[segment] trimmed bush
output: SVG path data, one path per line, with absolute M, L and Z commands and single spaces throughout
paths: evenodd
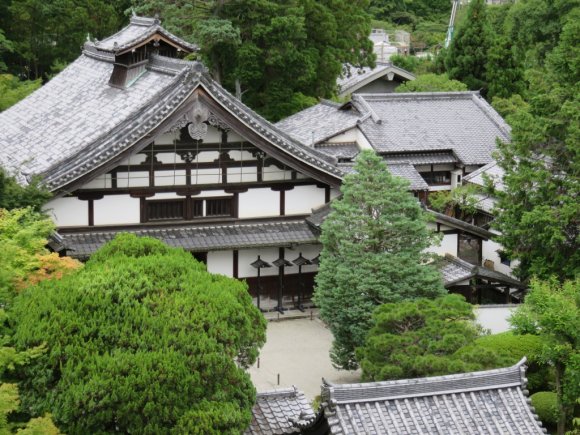
M 527 334 L 525 335 L 515 335 L 511 332 L 502 333 L 484 336 L 475 340 L 474 343 L 458 351 L 458 356 L 479 355 L 484 350 L 492 353 L 497 356 L 484 363 L 488 368 L 506 367 L 515 364 L 525 356 L 527 360 L 528 369 L 526 373 L 528 380 L 528 389 L 533 392 L 549 389 L 551 389 L 554 378 L 553 368 L 540 364 L 539 358 L 542 350 L 543 342 L 539 336 Z
M 97 434 L 114 432 L 147 434 L 170 433 L 230 434 L 244 432 L 251 419 L 251 409 L 255 400 L 255 390 L 245 368 L 254 362 L 265 339 L 266 320 L 253 305 L 245 283 L 224 276 L 208 274 L 204 265 L 196 261 L 190 253 L 169 247 L 156 240 L 123 234 L 108 244 L 89 261 L 81 271 L 57 281 L 44 282 L 21 293 L 16 299 L 13 312 L 16 323 L 15 341 L 19 350 L 46 343 L 48 351 L 25 367 L 21 384 L 22 405 L 36 415 L 51 411 L 56 422 L 64 432 Z
M 556 426 L 559 418 L 557 398 L 557 394 L 553 392 L 548 392 L 542 391 L 531 395 L 530 399 L 535 410 L 541 421 L 547 426 Z

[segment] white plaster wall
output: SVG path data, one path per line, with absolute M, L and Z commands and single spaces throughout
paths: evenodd
M 145 187 L 149 185 L 149 173 L 144 171 L 138 172 L 121 172 L 117 173 L 117 188 L 138 187 Z
M 119 161 L 119 166 L 124 165 L 135 165 L 143 163 L 146 159 L 147 156 L 144 154 L 134 154 L 124 159 L 120 162 Z
M 205 151 L 198 153 L 195 159 L 195 162 L 202 162 L 206 163 L 208 162 L 212 162 L 218 159 L 219 157 L 219 152 L 217 151 Z
M 345 131 L 344 132 L 332 137 L 327 140 L 327 142 L 334 143 L 352 142 L 356 142 L 359 137 L 358 131 L 359 132 L 358 128 L 355 127 Z
M 262 170 L 263 174 L 263 181 L 282 180 L 291 180 L 292 172 L 283 170 L 274 165 L 270 165 L 268 166 L 264 166 Z
M 439 246 L 432 246 L 426 250 L 429 252 L 432 252 L 442 256 L 448 253 L 454 256 L 457 256 L 457 234 L 444 234 Z
M 205 143 L 220 143 L 222 134 L 221 131 L 216 128 L 212 126 L 208 126 L 208 130 L 206 135 L 203 139 L 204 144 Z
M 436 171 L 450 171 L 456 168 L 454 164 L 435 164 L 437 165 L 433 165 L 433 170 Z
M 228 143 L 231 142 L 240 142 L 245 141 L 245 139 L 237 133 L 233 131 L 229 131 L 228 134 Z
M 174 140 L 179 138 L 179 131 L 174 131 L 176 132 L 168 132 L 163 134 L 159 136 L 155 139 L 155 144 L 161 144 L 165 145 L 168 144 L 173 144 Z
M 94 189 L 110 188 L 111 186 L 111 174 L 102 174 L 97 177 L 84 185 L 79 189 L 91 189 L 96 188 Z
M 310 213 L 313 209 L 325 204 L 325 189 L 316 187 L 315 185 L 307 185 L 305 186 L 295 186 L 293 190 L 286 191 L 285 196 L 286 200 L 285 205 L 285 213 L 288 215 Z
M 322 245 L 315 245 L 310 244 L 306 245 L 299 245 L 293 248 L 285 248 L 284 254 L 286 259 L 291 262 L 298 257 L 301 252 L 302 256 L 310 260 L 314 259 L 315 257 L 319 255 L 322 248 Z M 301 267 L 304 273 L 309 272 L 314 272 L 318 270 L 318 265 L 309 265 Z M 298 266 L 293 266 L 291 267 L 285 267 L 285 274 L 298 274 Z
M 227 178 L 228 183 L 251 182 L 257 182 L 257 167 L 244 167 L 242 168 L 227 168 L 228 173 Z
M 494 270 L 512 276 L 512 267 L 502 264 L 500 257 L 497 251 L 501 250 L 501 245 L 491 240 L 483 241 L 482 244 L 483 261 L 490 260 L 494 262 Z
M 88 226 L 88 201 L 82 201 L 74 197 L 66 197 L 64 198 L 58 198 L 50 200 L 43 208 L 52 218 L 57 227 L 76 226 Z
M 264 248 L 260 249 L 247 249 L 239 250 L 238 259 L 238 278 L 257 277 L 257 270 L 251 266 L 251 263 L 257 260 L 258 255 L 260 255 L 261 259 L 269 263 L 277 259 L 279 255 L 278 248 Z M 272 276 L 278 274 L 278 268 L 274 267 L 261 269 L 261 276 Z
M 475 308 L 474 310 L 476 317 L 476 322 L 485 328 L 490 330 L 491 334 L 495 334 L 505 332 L 511 329 L 508 320 L 512 313 L 517 309 L 517 305 L 509 305 L 499 306 L 495 305 L 489 306 L 482 305 Z
M 173 170 L 163 171 L 159 170 L 154 173 L 154 180 L 155 186 L 186 185 L 186 170 Z
M 233 277 L 233 251 L 229 250 L 225 251 L 214 251 L 208 252 L 207 259 L 207 270 L 212 273 L 225 275 L 226 276 Z
M 180 156 L 175 153 L 171 152 L 165 152 L 161 153 L 156 153 L 155 157 L 160 163 L 167 164 L 181 163 L 183 162 Z
M 132 224 L 140 222 L 140 200 L 137 198 L 132 198 L 128 195 L 110 195 L 98 200 L 94 200 L 94 225 Z
M 191 170 L 191 176 L 192 184 L 216 184 L 221 182 L 221 168 L 213 168 L 211 169 L 207 169 Z
M 250 189 L 246 192 L 239 193 L 239 217 L 244 218 L 268 216 L 278 216 L 280 211 L 279 202 L 280 194 L 268 188 L 259 188 L 255 189 Z
M 256 159 L 250 152 L 246 151 L 241 151 L 233 150 L 228 153 L 230 157 L 234 160 L 239 161 L 256 161 Z
M 336 188 L 331 188 L 330 195 L 331 200 L 336 198 L 341 195 L 340 189 Z

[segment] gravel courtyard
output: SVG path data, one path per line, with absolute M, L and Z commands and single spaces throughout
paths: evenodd
M 338 371 L 332 367 L 329 356 L 329 351 L 332 340 L 332 334 L 316 316 L 313 320 L 307 319 L 296 319 L 280 321 L 269 321 L 267 331 L 267 341 L 261 352 L 259 366 L 255 365 L 248 370 L 258 392 L 287 387 L 294 385 L 300 390 L 311 400 L 320 393 L 320 388 L 322 377 L 331 382 L 342 383 L 359 382 L 360 372 Z M 278 373 L 280 377 L 280 385 L 277 384 Z

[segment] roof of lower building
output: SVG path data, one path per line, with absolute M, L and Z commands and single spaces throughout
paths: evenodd
M 506 285 L 513 288 L 514 293 L 526 288 L 526 285 L 514 278 L 500 272 L 495 271 L 482 266 L 472 264 L 450 254 L 446 254 L 438 260 L 438 266 L 443 278 L 445 287 L 449 288 L 461 282 L 474 278 L 479 278 L 498 283 L 498 285 Z
M 458 162 L 457 158 L 452 151 L 448 151 L 442 150 L 443 151 L 407 153 L 401 153 L 397 152 L 393 153 L 381 153 L 382 156 L 387 163 L 409 163 L 413 165 L 449 164 Z
M 96 228 L 92 229 L 87 228 L 80 231 L 62 230 L 60 234 L 69 256 L 81 259 L 86 259 L 104 244 L 112 239 L 119 233 L 127 232 L 143 237 L 152 237 L 160 240 L 172 247 L 180 247 L 189 251 L 198 252 L 219 250 L 264 247 L 284 247 L 298 244 L 317 243 L 317 237 L 310 226 L 303 220 L 286 220 L 284 221 L 205 225 L 187 224 L 139 226 L 111 229 Z
M 512 367 L 493 370 L 425 378 L 341 385 L 325 382 L 322 387 L 322 398 L 324 410 L 332 434 L 374 433 L 379 434 L 466 434 L 489 435 L 508 433 L 515 435 L 526 435 L 546 433 L 530 405 L 527 397 L 524 359 Z
M 504 187 L 503 184 L 503 178 L 504 172 L 502 168 L 498 165 L 496 161 L 493 161 L 472 172 L 464 177 L 464 182 L 478 185 L 484 187 L 486 186 L 486 178 L 493 183 L 494 188 L 500 191 L 502 191 Z
M 413 80 L 416 78 L 412 73 L 402 68 L 396 66 L 389 62 L 377 62 L 375 68 L 366 67 L 358 68 L 347 65 L 343 68 L 344 71 L 341 77 L 338 78 L 337 83 L 339 90 L 339 96 L 345 96 L 354 93 L 364 86 L 376 80 L 385 77 L 391 81 L 396 75 L 400 81 Z
M 326 141 L 329 138 L 351 129 L 355 127 L 359 121 L 360 115 L 358 112 L 350 110 L 340 110 L 341 104 L 325 100 L 318 104 L 288 117 L 276 123 L 277 127 L 284 131 L 295 139 L 307 145 L 311 145 Z
M 295 387 L 275 390 L 257 394 L 256 402 L 252 410 L 252 421 L 249 427 L 245 432 L 246 435 L 270 435 L 293 434 L 300 433 L 300 425 L 310 422 L 315 418 L 315 414 L 304 394 Z
M 452 150 L 462 164 L 469 165 L 483 165 L 492 161 L 497 139 L 508 141 L 510 137 L 510 128 L 494 109 L 476 92 L 441 92 L 443 93 L 358 94 L 353 97 L 353 103 L 360 112 L 368 110 L 373 114 L 360 123 L 360 128 L 373 147 L 380 153 L 397 152 Z
M 429 186 L 413 165 L 407 162 L 391 163 L 386 161 L 386 165 L 390 173 L 395 176 L 403 178 L 409 182 L 409 189 L 413 191 L 421 191 L 428 190 Z M 350 162 L 346 163 L 338 163 L 337 166 L 341 168 L 346 172 L 352 172 L 355 164 L 354 162 Z
M 359 154 L 360 150 L 356 142 L 346 142 L 334 143 L 324 142 L 322 143 L 315 144 L 314 148 L 324 153 L 337 158 L 338 159 L 347 159 L 352 160 Z

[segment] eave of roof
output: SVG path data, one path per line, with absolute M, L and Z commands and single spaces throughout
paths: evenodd
M 243 222 L 204 224 L 189 223 L 157 225 L 139 225 L 114 228 L 99 227 L 78 229 L 73 230 L 64 228 L 60 230 L 60 235 L 67 250 L 67 254 L 73 258 L 86 259 L 107 242 L 115 238 L 118 233 L 131 233 L 141 237 L 152 237 L 160 240 L 173 247 L 180 247 L 188 251 L 197 252 L 249 248 L 278 247 L 289 247 L 299 244 L 319 243 L 317 236 L 303 219 L 293 220 L 287 219 L 268 222 Z
M 435 211 L 430 209 L 425 210 L 432 215 L 437 222 L 443 223 L 453 228 L 459 229 L 469 233 L 480 237 L 485 240 L 493 239 L 494 234 L 491 232 L 475 225 L 466 222 L 446 215 Z

